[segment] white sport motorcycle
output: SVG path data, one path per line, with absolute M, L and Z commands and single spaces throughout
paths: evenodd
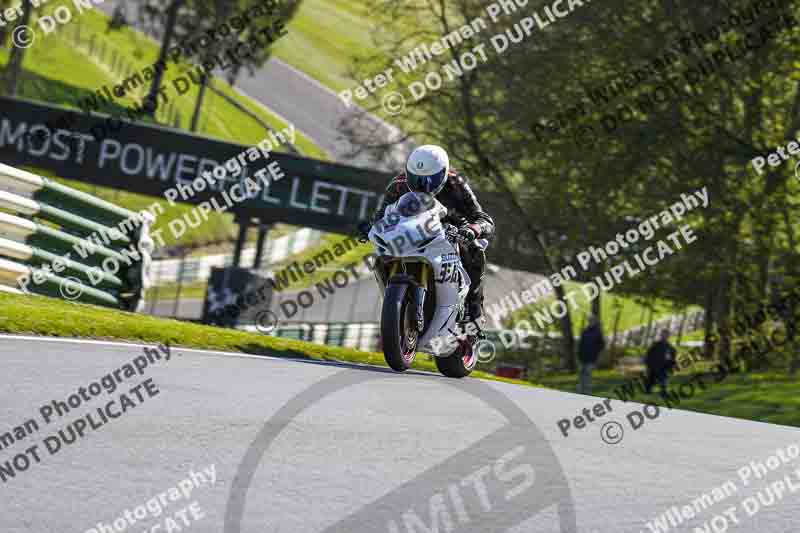
M 396 371 L 403 371 L 411 367 L 417 351 L 434 355 L 437 368 L 444 376 L 461 378 L 470 374 L 478 360 L 474 346 L 481 335 L 479 326 L 473 322 L 464 322 L 465 304 L 471 281 L 461 261 L 458 244 L 448 239 L 445 225 L 441 220 L 447 213 L 447 209 L 431 195 L 409 192 L 387 207 L 383 219 L 374 224 L 367 237 L 374 244 L 381 259 L 374 270 L 379 285 L 384 292 L 381 321 L 381 332 L 384 356 L 388 365 Z M 478 239 L 469 244 L 485 249 L 489 242 L 484 239 Z

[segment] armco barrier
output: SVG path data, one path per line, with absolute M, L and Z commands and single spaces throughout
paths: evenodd
M 381 326 L 377 323 L 342 323 L 294 323 L 278 325 L 273 331 L 268 333 L 273 336 L 316 343 L 321 344 L 351 348 L 363 351 L 378 351 L 378 346 Z M 261 332 L 255 325 L 241 325 L 240 329 L 255 332 Z
M 27 292 L 104 305 L 130 311 L 138 311 L 144 308 L 144 294 L 149 282 L 148 272 L 154 244 L 148 233 L 155 217 L 149 212 L 136 213 L 38 175 L 0 163 L 0 288 L 5 292 Z
M 276 326 L 274 330 L 267 332 L 272 336 L 310 342 L 327 345 L 345 347 L 365 351 L 380 351 L 380 324 L 373 322 L 350 323 L 344 322 L 316 323 L 297 322 L 299 323 L 283 323 Z M 498 358 L 511 349 L 524 350 L 532 346 L 541 351 L 550 346 L 554 353 L 558 349 L 555 338 L 544 339 L 531 337 L 525 347 L 519 347 L 519 338 L 506 332 L 506 337 L 504 341 L 499 330 L 485 329 L 486 339 L 494 344 Z M 256 332 L 262 332 L 254 324 L 240 325 L 241 329 Z M 551 344 L 542 346 L 542 342 Z
M 177 282 L 190 283 L 207 280 L 211 274 L 212 267 L 225 267 L 233 264 L 233 253 L 225 253 L 179 259 L 154 260 L 150 272 L 153 286 L 157 286 Z M 266 272 L 269 266 L 279 262 L 292 255 L 300 252 L 320 241 L 322 232 L 308 228 L 304 228 L 278 238 L 268 240 L 262 259 L 262 270 Z M 242 249 L 241 264 L 252 264 L 258 250 L 254 247 Z

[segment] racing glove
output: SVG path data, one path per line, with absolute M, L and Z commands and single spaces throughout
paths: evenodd
M 459 230 L 454 226 L 450 224 L 444 224 L 444 229 L 446 237 L 448 241 L 455 242 L 459 237 Z
M 463 241 L 468 243 L 474 241 L 477 237 L 475 230 L 468 226 L 462 226 L 458 231 L 458 235 Z
M 358 233 L 358 238 L 359 242 L 364 243 L 369 242 L 368 236 L 372 226 L 369 222 L 364 221 L 360 223 L 357 227 Z

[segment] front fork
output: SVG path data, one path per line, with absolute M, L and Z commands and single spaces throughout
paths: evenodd
M 424 307 L 429 275 L 431 268 L 429 265 L 423 263 L 421 271 L 421 279 L 419 284 L 414 284 L 414 290 L 413 294 L 415 306 L 415 315 L 417 331 L 421 334 L 425 328 Z M 397 274 L 400 262 L 396 262 L 391 265 L 389 280 Z
M 415 287 L 416 316 L 418 332 L 422 333 L 425 327 L 424 310 L 424 306 L 428 282 L 428 278 L 431 267 L 423 263 L 421 271 L 421 283 Z

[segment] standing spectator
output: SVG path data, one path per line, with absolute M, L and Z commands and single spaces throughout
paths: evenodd
M 667 380 L 669 373 L 675 365 L 676 350 L 668 341 L 670 334 L 669 330 L 663 329 L 660 333 L 659 340 L 652 344 L 644 358 L 644 362 L 647 368 L 647 376 L 645 386 L 647 394 L 651 393 L 653 385 L 658 382 L 661 388 L 661 395 L 665 397 L 667 388 Z
M 581 368 L 578 392 L 582 394 L 591 394 L 591 389 L 592 371 L 597 362 L 599 354 L 605 346 L 605 341 L 599 321 L 595 316 L 591 316 L 589 320 L 589 324 L 582 333 L 579 341 L 578 350 L 578 356 L 581 363 Z

